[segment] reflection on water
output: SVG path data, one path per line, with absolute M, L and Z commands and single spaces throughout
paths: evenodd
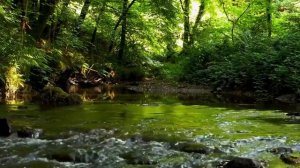
M 288 167 L 280 161 L 278 156 L 267 151 L 271 148 L 280 147 L 287 147 L 292 149 L 296 152 L 300 152 L 299 119 L 292 119 L 288 117 L 280 110 L 258 108 L 253 105 L 237 104 L 229 105 L 210 102 L 207 94 L 199 98 L 194 96 L 186 98 L 178 95 L 164 96 L 145 94 L 134 94 L 130 93 L 122 94 L 117 89 L 113 91 L 105 88 L 94 88 L 90 90 L 77 90 L 76 93 L 81 93 L 86 100 L 94 100 L 79 106 L 74 106 L 51 108 L 43 108 L 36 105 L 30 105 L 26 108 L 20 108 L 16 105 L 0 105 L 0 118 L 8 118 L 14 128 L 30 127 L 43 129 L 44 133 L 40 139 L 22 139 L 14 137 L 6 138 L 0 138 L 0 150 L 6 152 L 0 152 L 0 167 L 137 167 L 216 167 L 221 161 L 233 156 L 249 157 L 266 160 L 270 167 Z M 191 142 L 201 144 L 213 151 L 206 154 L 185 152 L 173 146 L 182 142 Z
M 108 85 L 103 85 L 95 87 L 89 88 L 81 88 L 76 85 L 72 85 L 69 87 L 67 92 L 70 93 L 76 93 L 81 95 L 84 101 L 94 101 L 103 99 L 108 100 L 112 100 L 115 98 L 116 94 L 116 88 L 112 86 L 114 85 L 106 84 Z

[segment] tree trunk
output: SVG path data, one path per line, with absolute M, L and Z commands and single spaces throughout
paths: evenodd
M 104 13 L 106 5 L 106 2 L 104 2 L 100 10 L 96 19 L 96 23 L 92 36 L 91 40 L 91 44 L 94 44 L 96 39 L 98 25 L 99 25 L 101 15 Z
M 46 29 L 47 22 L 52 14 L 53 14 L 57 3 L 58 3 L 58 0 L 40 0 L 39 16 L 37 20 L 33 22 L 33 26 L 31 31 L 31 35 L 37 40 L 39 40 L 41 37 L 42 39 L 42 32 L 43 34 L 45 27 Z
M 272 11 L 271 13 L 272 4 L 271 0 L 266 0 L 266 11 L 267 21 L 267 25 L 268 37 L 271 37 L 272 33 Z
M 127 15 L 128 12 L 132 6 L 135 2 L 137 0 L 132 0 L 130 4 L 127 6 L 126 11 L 127 12 L 123 11 L 122 12 L 122 13 L 115 25 L 113 31 L 112 30 L 112 35 L 110 44 L 109 48 L 109 52 L 111 52 L 114 46 L 115 36 L 117 29 L 121 23 L 123 19 L 124 16 Z M 124 8 L 123 9 L 124 11 Z M 123 15 L 124 14 L 126 15 Z
M 188 48 L 190 36 L 190 22 L 189 18 L 190 10 L 190 0 L 184 0 L 183 13 L 184 11 L 184 25 L 183 42 L 183 51 L 184 51 Z
M 205 0 L 201 0 L 201 3 L 200 4 L 198 13 L 193 27 L 192 30 L 192 34 L 191 32 L 190 38 L 189 45 L 193 45 L 194 43 L 194 36 L 199 26 L 200 26 L 201 20 L 204 14 L 205 10 Z
M 0 103 L 5 103 L 6 99 L 6 89 L 4 81 L 3 84 L 1 80 L 0 83 Z
M 53 29 L 52 32 L 52 39 L 55 40 L 60 32 L 62 26 L 64 21 L 63 21 L 62 17 L 63 18 L 66 13 L 68 6 L 69 5 L 71 0 L 64 0 L 62 10 L 61 8 L 61 12 L 58 19 L 57 23 L 54 23 Z
M 83 23 L 88 12 L 90 4 L 91 4 L 91 0 L 85 0 L 84 4 L 81 10 L 81 11 L 76 27 L 75 33 L 79 35 L 79 34 L 81 30 L 81 26 Z
M 123 17 L 122 22 L 121 35 L 121 39 L 120 43 L 118 56 L 119 60 L 122 60 L 124 55 L 124 51 L 126 47 L 126 41 L 127 25 L 127 12 L 128 0 L 123 0 L 122 19 Z

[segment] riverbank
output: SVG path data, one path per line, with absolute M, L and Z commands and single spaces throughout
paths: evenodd
M 158 80 L 152 79 L 142 81 L 138 82 L 128 82 L 120 86 L 124 86 L 128 89 L 135 92 L 144 93 L 158 94 L 167 95 L 169 94 L 187 96 L 211 95 L 219 98 L 220 99 L 228 99 L 232 100 L 237 99 L 243 100 L 249 103 L 249 102 L 262 104 L 267 103 L 280 104 L 285 105 L 289 105 L 294 106 L 298 104 L 300 99 L 298 98 L 297 94 L 283 94 L 279 96 L 274 97 L 270 96 L 272 93 L 266 93 L 263 95 L 260 93 L 256 93 L 252 91 L 232 90 L 216 90 L 211 87 L 202 85 L 194 85 L 187 83 L 171 81 Z

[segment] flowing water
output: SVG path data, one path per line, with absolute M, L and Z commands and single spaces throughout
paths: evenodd
M 218 167 L 221 162 L 234 156 L 247 157 L 265 161 L 272 168 L 297 167 L 285 164 L 280 160 L 278 155 L 269 152 L 271 148 L 282 147 L 289 147 L 296 153 L 300 153 L 300 119 L 287 117 L 284 110 L 277 109 L 259 108 L 254 105 L 237 104 L 227 105 L 215 103 L 207 103 L 202 99 L 182 100 L 176 96 L 158 96 L 147 94 L 122 94 L 111 100 L 104 100 L 86 103 L 79 106 L 57 107 L 41 107 L 30 103 L 25 109 L 19 109 L 17 105 L 0 105 L 0 118 L 7 118 L 15 130 L 24 127 L 29 127 L 43 130 L 43 133 L 35 138 L 18 138 L 13 135 L 7 138 L 0 138 L 0 167 L 26 167 L 30 168 L 57 167 L 80 167 L 119 168 L 140 167 L 183 168 Z M 185 142 L 197 144 L 201 144 L 209 152 L 188 152 L 175 146 Z

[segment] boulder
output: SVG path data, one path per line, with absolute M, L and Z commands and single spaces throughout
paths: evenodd
M 59 87 L 55 87 L 49 86 L 51 87 L 47 87 L 42 90 L 39 96 L 39 102 L 44 105 L 53 105 L 57 106 L 68 105 L 77 105 L 82 103 L 82 100 L 80 96 L 76 94 L 69 94 L 65 92 L 60 88 Z
M 280 157 L 280 159 L 284 162 L 288 164 L 295 165 L 300 165 L 300 157 L 293 156 L 288 154 L 282 154 Z
M 224 168 L 264 168 L 263 164 L 260 161 L 249 158 L 235 157 L 226 164 L 225 164 Z
M 4 137 L 8 137 L 11 133 L 11 127 L 7 119 L 3 118 L 0 118 L 0 136 Z

